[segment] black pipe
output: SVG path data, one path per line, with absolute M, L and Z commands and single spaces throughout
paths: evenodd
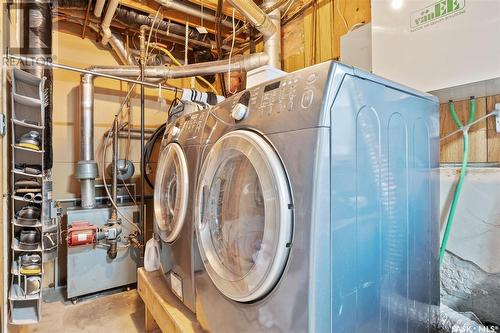
M 20 52 L 27 57 L 36 56 L 36 58 L 43 58 L 50 61 L 52 60 L 52 10 L 51 1 L 45 0 L 30 0 L 21 2 L 24 17 L 23 32 L 23 45 Z M 52 112 L 53 104 L 52 81 L 52 68 L 43 66 L 31 64 L 22 68 L 22 69 L 41 78 L 45 76 L 47 80 L 45 88 L 46 94 L 46 102 L 44 122 L 45 124 L 44 137 L 44 166 L 45 170 L 51 169 L 53 162 L 52 139 Z
M 126 25 L 134 27 L 139 27 L 143 25 L 151 27 L 153 23 L 153 17 L 139 13 L 131 9 L 121 7 L 116 10 L 114 19 L 115 19 Z M 176 35 L 185 36 L 185 26 L 172 22 L 162 20 L 154 22 L 154 28 L 164 32 L 169 31 Z M 190 28 L 188 34 L 189 39 L 193 39 L 201 41 L 208 41 L 209 39 L 206 34 L 200 34 L 196 29 Z
M 141 107 L 140 111 L 141 115 L 140 126 L 140 132 L 141 140 L 140 138 L 141 168 L 141 202 L 140 207 L 141 211 L 140 214 L 142 226 L 142 244 L 145 245 L 146 239 L 146 227 L 144 194 L 145 190 L 144 181 L 145 160 L 144 162 L 145 128 L 145 90 L 144 85 L 141 85 Z M 143 82 L 145 78 L 145 65 L 146 61 L 145 46 L 145 30 L 141 26 L 140 35 L 140 50 L 141 54 L 140 59 L 140 64 L 141 68 L 140 77 L 141 81 Z

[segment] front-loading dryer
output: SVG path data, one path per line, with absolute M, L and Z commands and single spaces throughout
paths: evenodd
M 201 167 L 196 189 L 195 222 L 196 236 L 204 268 L 195 274 L 197 317 L 204 330 L 218 333 L 231 332 L 429 332 L 433 316 L 439 305 L 438 238 L 438 180 L 439 134 L 438 101 L 434 97 L 335 62 L 328 62 L 298 71 L 241 92 L 207 111 Z
M 199 111 L 183 115 L 167 125 L 161 145 L 155 183 L 154 194 L 155 232 L 161 240 L 161 266 L 167 280 L 173 292 L 190 310 L 195 311 L 194 270 L 199 257 L 193 239 L 194 234 L 192 209 L 194 201 L 193 197 L 199 168 L 201 135 L 206 115 L 205 112 Z

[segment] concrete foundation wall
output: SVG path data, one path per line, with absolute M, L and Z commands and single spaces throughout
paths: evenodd
M 500 168 L 469 168 L 462 190 L 447 248 L 449 252 L 446 257 L 441 269 L 441 297 L 443 303 L 459 311 L 472 311 L 483 321 L 500 324 Z M 443 231 L 459 172 L 456 168 L 442 168 L 441 173 L 441 224 Z

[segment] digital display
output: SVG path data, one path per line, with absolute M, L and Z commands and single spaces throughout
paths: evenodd
M 273 83 L 272 83 L 266 86 L 265 85 L 264 92 L 265 93 L 266 93 L 270 91 L 274 90 L 280 87 L 280 81 L 278 81 Z

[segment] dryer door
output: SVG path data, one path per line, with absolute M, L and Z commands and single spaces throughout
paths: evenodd
M 256 133 L 244 130 L 237 130 L 225 135 L 214 144 L 203 164 L 197 189 L 196 214 L 196 231 L 200 252 L 206 269 L 217 288 L 227 297 L 240 302 L 250 302 L 263 297 L 275 286 L 283 272 L 289 253 L 292 235 L 292 203 L 287 176 L 280 159 L 271 145 Z
M 154 194 L 154 200 L 155 222 L 159 230 L 159 233 L 162 240 L 169 243 L 175 241 L 181 231 L 186 213 L 188 198 L 189 184 L 187 164 L 185 155 L 179 144 L 175 143 L 170 143 L 161 151 L 159 163 L 156 174 L 156 178 Z

